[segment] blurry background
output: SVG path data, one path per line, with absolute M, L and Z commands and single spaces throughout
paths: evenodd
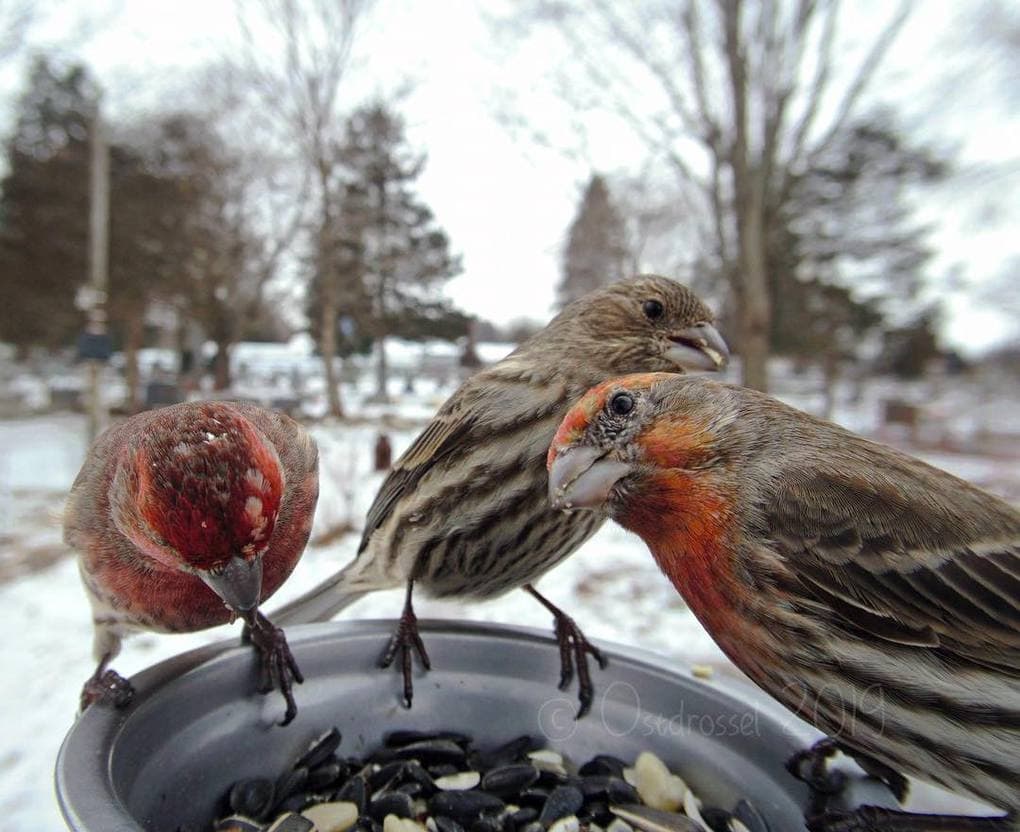
M 640 270 L 676 276 L 710 299 L 736 355 L 728 376 L 921 456 L 1012 500 L 1020 501 L 1020 203 L 1020 12 L 1005 0 L 909 3 L 784 0 L 445 0 L 64 1 L 0 0 L 0 627 L 6 635 L 0 762 L 0 814 L 11 829 L 59 829 L 49 772 L 91 664 L 88 608 L 60 534 L 60 508 L 92 434 L 123 414 L 193 397 L 244 397 L 309 421 L 322 450 L 323 490 L 311 547 L 280 597 L 292 597 L 354 555 L 362 518 L 384 473 L 375 470 L 377 439 L 385 433 L 396 457 L 467 373 L 504 355 L 574 296 Z M 593 637 L 640 645 L 693 662 L 722 659 L 635 539 L 609 526 L 542 583 Z M 419 613 L 549 625 L 537 603 L 512 595 L 488 605 L 419 604 Z M 189 637 L 135 639 L 117 664 L 126 674 L 195 644 L 237 635 L 226 629 Z M 401 606 L 398 592 L 365 599 L 350 615 L 394 617 Z

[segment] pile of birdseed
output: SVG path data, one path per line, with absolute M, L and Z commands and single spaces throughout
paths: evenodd
M 318 739 L 292 766 L 275 779 L 255 778 L 236 782 L 224 797 L 224 815 L 211 826 L 212 832 L 770 832 L 763 818 L 749 802 L 741 799 L 731 811 L 703 805 L 691 789 L 654 754 L 643 751 L 631 766 L 611 755 L 598 755 L 578 767 L 531 736 L 523 736 L 489 751 L 475 748 L 470 737 L 454 732 L 393 731 L 384 740 L 384 746 L 363 759 L 338 755 L 342 734 L 335 728 Z

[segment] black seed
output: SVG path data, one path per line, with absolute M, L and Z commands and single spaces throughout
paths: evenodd
M 339 802 L 350 802 L 356 804 L 359 815 L 364 815 L 367 810 L 367 790 L 365 782 L 363 778 L 359 776 L 354 776 L 347 781 L 336 793 L 335 800 Z
M 339 746 L 342 738 L 339 730 L 334 727 L 313 743 L 307 752 L 298 759 L 294 767 L 303 766 L 312 769 L 324 762 L 334 753 Z
M 628 766 L 623 761 L 610 755 L 597 755 L 580 767 L 579 774 L 583 776 L 594 775 L 607 775 L 622 778 L 624 769 Z
M 584 777 L 581 781 L 580 787 L 586 799 L 596 797 L 605 797 L 609 802 L 618 804 L 639 803 L 640 799 L 635 788 L 622 779 L 611 776 L 596 775 Z
M 300 791 L 289 796 L 278 804 L 275 810 L 279 812 L 300 812 L 313 802 L 308 792 Z
M 699 810 L 702 818 L 706 825 L 714 832 L 730 832 L 728 823 L 732 815 L 728 812 L 720 808 L 703 806 Z
M 527 764 L 513 764 L 489 770 L 483 777 L 480 784 L 482 790 L 502 796 L 517 794 L 537 781 L 540 773 L 534 766 Z
M 739 820 L 748 828 L 749 832 L 769 832 L 769 828 L 767 822 L 753 805 L 745 799 L 740 799 L 734 807 L 734 816 Z
M 431 765 L 446 763 L 462 763 L 465 759 L 465 751 L 453 741 L 446 739 L 437 739 L 416 742 L 394 749 L 394 757 L 398 759 L 418 759 L 422 764 Z
M 518 801 L 520 803 L 527 803 L 541 807 L 545 803 L 549 796 L 550 790 L 537 786 L 533 786 L 521 790 Z
M 542 809 L 538 819 L 540 823 L 547 827 L 558 819 L 578 813 L 583 804 L 583 796 L 580 790 L 573 786 L 561 786 L 556 788 L 551 792 Z
M 401 761 L 396 761 L 383 766 L 378 770 L 370 774 L 367 781 L 369 788 L 373 793 L 386 788 L 396 783 L 403 773 L 405 769 L 405 762 Z
M 384 740 L 384 745 L 389 748 L 397 748 L 420 742 L 435 740 L 447 740 L 462 746 L 467 746 L 472 742 L 472 738 L 468 735 L 462 733 L 450 731 L 425 732 L 410 730 L 397 730 L 387 734 Z
M 608 818 L 612 818 L 607 802 L 599 800 L 592 800 L 586 803 L 578 815 L 580 820 L 589 822 L 593 821 L 602 826 L 602 819 Z
M 298 791 L 304 789 L 308 779 L 309 773 L 308 769 L 304 767 L 298 767 L 285 772 L 277 781 L 275 791 L 277 801 L 280 801 Z
M 266 832 L 308 832 L 315 828 L 313 823 L 300 815 L 293 813 L 288 813 L 277 818 L 270 827 L 266 828 Z
M 510 821 L 514 826 L 521 826 L 537 819 L 539 813 L 537 809 L 532 807 L 522 807 L 508 817 Z
M 395 790 L 400 793 L 406 794 L 413 799 L 421 795 L 424 790 L 424 788 L 421 783 L 415 781 L 411 781 L 402 784 Z
M 501 799 L 493 795 L 478 791 L 442 791 L 433 796 L 429 802 L 429 810 L 434 815 L 444 815 L 452 818 L 463 824 L 471 822 L 484 814 L 501 811 L 505 805 Z
M 522 735 L 491 750 L 478 752 L 472 763 L 477 770 L 483 771 L 516 763 L 527 762 L 526 754 L 531 751 L 542 747 L 542 742 L 528 735 Z
M 382 824 L 367 816 L 360 816 L 352 828 L 347 832 L 382 832 Z
M 546 769 L 538 768 L 539 772 L 538 785 L 552 789 L 558 786 L 566 785 L 570 783 L 570 779 L 568 775 L 558 772 Z
M 241 816 L 231 816 L 217 821 L 214 829 L 218 832 L 260 832 L 261 828 L 260 824 L 256 821 L 250 818 Z
M 443 815 L 438 815 L 433 817 L 439 832 L 465 832 L 464 827 L 459 823 L 450 817 Z
M 431 794 L 435 789 L 435 785 L 433 779 L 422 765 L 416 761 L 411 760 L 404 767 L 403 778 L 408 782 L 414 782 L 420 784 L 426 793 Z M 456 768 L 449 773 L 456 773 Z
M 274 784 L 270 780 L 263 778 L 254 778 L 237 782 L 230 790 L 229 799 L 230 806 L 233 811 L 256 820 L 261 820 L 268 812 L 273 805 L 275 790 Z
M 414 815 L 412 798 L 406 794 L 398 792 L 391 792 L 373 799 L 369 805 L 368 813 L 371 818 L 381 823 L 386 815 L 392 814 L 402 818 L 410 818 Z
M 454 774 L 462 770 L 459 767 L 448 763 L 441 764 L 433 765 L 428 766 L 427 771 L 432 777 L 437 778 Z
M 320 765 L 309 773 L 307 783 L 307 788 L 311 791 L 321 791 L 336 784 L 340 779 L 343 772 L 339 762 L 333 762 Z
M 472 822 L 470 826 L 471 832 L 501 832 L 504 828 L 502 821 L 499 817 L 491 816 L 484 816 Z

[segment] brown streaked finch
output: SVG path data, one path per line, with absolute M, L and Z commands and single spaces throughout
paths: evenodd
M 748 389 L 671 374 L 643 374 L 607 381 L 586 394 L 567 414 L 549 451 L 549 494 L 553 506 L 610 517 L 645 540 L 657 563 L 713 638 L 735 664 L 768 693 L 834 739 L 836 745 L 895 786 L 906 785 L 897 770 L 983 800 L 1008 812 L 1006 817 L 970 818 L 916 814 L 872 807 L 812 819 L 813 830 L 854 830 L 1013 830 L 1020 827 L 1020 515 L 1007 503 L 952 475 Z
M 260 692 L 278 687 L 286 700 L 285 725 L 297 714 L 291 683 L 304 681 L 283 634 L 257 609 L 289 576 L 306 546 L 318 493 L 317 448 L 307 432 L 291 418 L 247 404 L 213 401 L 180 404 L 136 415 L 105 431 L 92 446 L 70 492 L 64 516 L 64 540 L 78 552 L 80 572 L 93 610 L 95 672 L 82 689 L 81 708 L 100 700 L 124 707 L 134 694 L 129 683 L 108 667 L 131 631 L 192 632 L 241 619 L 260 658 Z
M 326 620 L 366 593 L 401 586 L 408 590 L 400 623 L 382 659 L 386 667 L 401 650 L 405 705 L 412 699 L 411 650 L 415 649 L 426 670 L 430 664 L 418 632 L 411 600 L 414 586 L 435 597 L 489 599 L 522 586 L 552 613 L 561 653 L 561 688 L 569 685 L 577 664 L 581 715 L 589 709 L 593 690 L 586 656 L 591 653 L 601 664 L 605 661 L 570 618 L 535 590 L 532 584 L 586 541 L 603 522 L 594 514 L 568 516 L 550 509 L 546 499 L 545 453 L 560 420 L 572 401 L 598 381 L 626 372 L 645 370 L 716 370 L 725 364 L 728 349 L 713 325 L 712 312 L 685 286 L 664 277 L 645 275 L 609 285 L 574 302 L 507 357 L 472 376 L 445 403 L 388 474 L 370 508 L 356 559 L 314 590 L 273 615 L 282 624 Z

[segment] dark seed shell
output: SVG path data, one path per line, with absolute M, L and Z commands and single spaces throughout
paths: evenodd
M 442 764 L 430 765 L 427 768 L 427 772 L 432 778 L 437 778 L 450 775 L 458 772 L 462 769 L 455 765 L 447 763 L 440 763 Z
M 501 811 L 506 804 L 498 797 L 479 791 L 471 791 L 453 791 L 439 792 L 429 800 L 429 811 L 434 815 L 444 815 L 452 818 L 463 824 L 470 823 L 483 814 L 490 814 Z
M 422 763 L 428 765 L 444 763 L 462 763 L 465 759 L 465 752 L 461 747 L 451 740 L 445 739 L 436 739 L 411 743 L 394 750 L 394 757 L 405 760 L 410 759 L 416 759 Z
M 302 766 L 312 769 L 326 761 L 336 750 L 339 746 L 342 738 L 340 731 L 335 726 L 310 745 L 307 752 L 301 756 L 295 764 L 295 767 Z
M 730 832 L 728 821 L 733 816 L 729 812 L 717 807 L 708 807 L 704 806 L 699 809 L 703 822 L 714 832 Z
M 544 743 L 540 740 L 529 735 L 522 735 L 490 751 L 479 753 L 479 770 L 485 770 L 520 762 L 526 762 L 526 753 L 542 748 Z
M 214 828 L 215 832 L 260 832 L 261 828 L 259 823 L 250 818 L 242 816 L 230 816 L 217 821 Z
M 542 807 L 550 795 L 550 790 L 537 786 L 532 786 L 521 790 L 518 796 L 517 803 L 525 803 Z
M 406 763 L 403 774 L 405 782 L 414 782 L 420 784 L 428 795 L 435 791 L 435 784 L 433 779 L 428 772 L 419 762 L 413 760 Z M 450 774 L 456 773 L 457 769 L 455 768 Z
M 414 781 L 409 781 L 397 787 L 396 791 L 407 795 L 413 799 L 421 795 L 424 790 L 424 788 L 421 783 Z
M 277 781 L 275 789 L 276 797 L 277 801 L 280 801 L 294 793 L 305 788 L 309 774 L 309 769 L 303 767 L 297 767 L 283 773 Z
M 529 764 L 513 764 L 489 770 L 483 777 L 480 786 L 482 790 L 502 796 L 517 794 L 537 781 L 540 773 L 535 767 Z
M 307 788 L 311 791 L 321 791 L 336 784 L 341 778 L 343 771 L 339 762 L 329 762 L 321 765 L 316 768 L 309 773 L 307 783 Z
M 315 828 L 314 824 L 306 818 L 296 813 L 287 813 L 287 814 L 279 816 L 265 832 L 309 832 Z
M 378 822 L 366 815 L 367 816 L 360 816 L 354 825 L 348 832 L 382 832 L 382 824 Z
M 538 821 L 547 827 L 557 820 L 577 813 L 583 805 L 583 796 L 580 790 L 573 786 L 561 786 L 556 788 L 551 792 L 542 809 Z
M 282 801 L 275 807 L 275 811 L 280 812 L 299 812 L 305 809 L 313 801 L 310 795 L 307 791 L 298 791 L 288 797 Z
M 624 769 L 628 766 L 625 762 L 611 755 L 601 754 L 597 755 L 580 767 L 579 774 L 583 776 L 596 775 L 604 775 L 622 778 Z
M 471 823 L 470 828 L 471 832 L 503 832 L 504 826 L 501 819 L 496 816 L 482 816 Z
M 384 739 L 384 745 L 388 748 L 400 748 L 415 743 L 436 740 L 448 740 L 462 746 L 470 745 L 473 740 L 470 736 L 459 732 L 449 731 L 426 732 L 410 730 L 395 730 L 386 735 Z
M 368 794 L 366 784 L 363 778 L 359 776 L 353 776 L 336 792 L 334 799 L 338 802 L 350 802 L 355 804 L 358 810 L 359 815 L 365 815 L 367 811 L 368 799 Z
M 465 832 L 464 827 L 454 819 L 444 815 L 438 815 L 433 817 L 439 832 Z
M 748 800 L 741 798 L 736 804 L 734 808 L 734 816 L 739 820 L 748 828 L 749 832 L 769 832 L 768 824 L 755 807 Z
M 392 814 L 402 818 L 412 818 L 414 815 L 412 798 L 406 794 L 398 792 L 391 792 L 373 799 L 369 805 L 368 813 L 371 818 L 381 823 L 387 815 Z
M 508 817 L 510 821 L 514 826 L 521 826 L 529 823 L 537 819 L 539 813 L 538 809 L 531 807 L 522 807 Z
M 273 782 L 264 778 L 253 778 L 236 782 L 229 793 L 229 803 L 233 811 L 256 820 L 261 820 L 269 811 L 273 805 L 275 790 Z
M 404 773 L 406 764 L 402 761 L 395 761 L 382 766 L 381 768 L 369 775 L 367 782 L 370 791 L 374 793 L 394 787 Z
M 578 814 L 579 819 L 584 822 L 594 822 L 600 825 L 608 825 L 613 816 L 609 810 L 608 804 L 600 800 L 592 800 L 585 803 L 584 807 Z
M 586 799 L 594 797 L 605 797 L 609 802 L 620 804 L 641 802 L 635 788 L 624 780 L 615 776 L 595 775 L 582 778 L 580 787 Z

